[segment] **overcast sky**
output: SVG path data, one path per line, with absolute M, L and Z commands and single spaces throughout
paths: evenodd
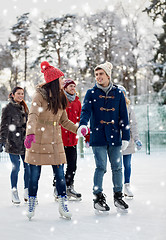
M 87 0 L 89 1 L 83 0 L 1 0 L 0 15 L 0 41 L 3 42 L 5 38 L 5 36 L 9 34 L 9 28 L 17 22 L 16 17 L 21 15 L 26 12 L 30 12 L 32 18 L 38 19 L 42 16 L 51 17 L 57 17 L 63 14 L 68 13 L 77 13 L 82 14 L 86 13 L 89 14 L 94 13 L 99 10 L 106 8 L 111 9 L 120 1 L 129 11 L 134 13 L 136 9 L 141 8 L 139 9 L 144 9 L 144 7 L 149 5 L 149 0 L 92 0 Z

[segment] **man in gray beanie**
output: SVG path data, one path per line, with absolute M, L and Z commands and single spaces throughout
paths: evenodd
M 105 194 L 103 194 L 103 177 L 106 172 L 107 162 L 107 154 L 111 165 L 113 186 L 114 198 L 114 205 L 118 208 L 123 209 L 127 209 L 128 205 L 123 201 L 122 188 L 122 166 L 121 151 L 126 149 L 130 138 L 130 134 L 128 117 L 125 99 L 123 93 L 119 90 L 117 86 L 113 85 L 111 78 L 111 74 L 113 66 L 110 62 L 106 62 L 97 66 L 96 66 L 94 70 L 96 82 L 95 86 L 91 89 L 88 90 L 85 96 L 81 114 L 80 123 L 79 129 L 83 129 L 86 133 L 88 121 L 90 120 L 90 145 L 93 151 L 96 165 L 94 176 L 93 194 L 95 195 L 94 202 L 94 208 L 101 211 L 109 211 L 110 209 L 106 202 Z

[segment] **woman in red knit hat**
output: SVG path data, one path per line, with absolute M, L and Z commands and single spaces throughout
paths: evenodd
M 60 215 L 67 218 L 71 218 L 71 214 L 68 209 L 67 203 L 66 188 L 66 184 L 64 174 L 64 163 L 66 163 L 66 158 L 63 145 L 61 134 L 61 125 L 66 129 L 76 134 L 78 127 L 72 122 L 68 119 L 66 111 L 67 103 L 67 99 L 62 89 L 63 87 L 63 81 L 64 73 L 58 69 L 52 66 L 47 62 L 45 61 L 41 63 L 41 71 L 44 75 L 46 83 L 40 85 L 36 88 L 36 92 L 33 98 L 28 118 L 26 136 L 25 142 L 26 152 L 25 162 L 29 163 L 30 167 L 29 197 L 29 204 L 27 216 L 30 220 L 34 216 L 36 199 L 38 187 L 38 182 L 40 177 L 42 165 L 52 165 L 54 175 L 56 179 L 56 186 L 58 194 L 59 210 Z
M 74 179 L 77 167 L 77 146 L 78 140 L 77 135 L 67 130 L 62 127 L 62 138 L 67 161 L 67 166 L 65 176 L 67 188 L 67 194 L 68 198 L 74 198 L 77 200 L 81 200 L 81 194 L 75 191 L 74 186 Z M 76 96 L 76 83 L 71 79 L 66 79 L 64 82 L 64 91 L 66 96 L 68 100 L 68 105 L 66 109 L 67 114 L 69 119 L 76 124 L 80 121 L 81 107 L 81 103 L 78 96 Z M 55 186 L 54 191 L 55 201 L 57 198 L 56 180 L 54 177 L 53 186 Z

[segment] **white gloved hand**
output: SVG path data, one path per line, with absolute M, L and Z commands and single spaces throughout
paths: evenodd
M 82 125 L 78 128 L 77 133 L 77 134 L 79 137 L 83 137 L 87 135 L 88 133 L 88 127 L 86 125 Z
M 128 148 L 129 142 L 130 141 L 122 140 L 122 141 L 122 146 L 121 147 L 122 151 L 126 150 L 127 146 Z
M 86 148 L 89 148 L 90 146 L 89 142 L 86 142 L 85 146 L 86 144 Z

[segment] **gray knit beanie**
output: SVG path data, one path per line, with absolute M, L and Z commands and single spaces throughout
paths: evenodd
M 113 66 L 110 62 L 105 62 L 105 63 L 97 65 L 94 70 L 95 71 L 99 68 L 103 69 L 110 78 L 111 78 L 111 74 Z

